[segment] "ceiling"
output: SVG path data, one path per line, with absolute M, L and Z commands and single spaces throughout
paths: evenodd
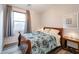
M 12 4 L 12 6 L 14 6 L 25 9 L 31 9 L 36 11 L 37 12 L 41 13 L 47 10 L 52 7 L 52 8 L 56 9 L 54 8 L 61 8 L 59 9 L 63 8 L 67 9 L 68 8 L 79 8 L 79 4 Z
M 45 11 L 46 10 L 52 6 L 49 4 L 50 5 L 46 4 L 28 4 L 30 5 L 26 4 L 12 4 L 12 6 L 14 6 L 25 9 L 31 9 L 35 11 L 40 13 Z

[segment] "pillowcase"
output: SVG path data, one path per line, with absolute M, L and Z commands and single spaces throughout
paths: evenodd
M 50 29 L 46 29 L 43 31 L 48 32 L 50 31 Z
M 60 31 L 55 29 L 46 29 L 40 28 L 42 29 L 36 30 L 38 31 L 46 33 L 52 35 L 57 34 L 57 36 Z
M 48 33 L 50 29 L 46 29 L 40 28 L 42 29 L 36 30 L 39 31 L 43 32 L 46 33 L 44 32 Z
M 55 29 L 51 29 L 49 32 L 52 34 L 52 33 L 57 34 L 61 31 Z

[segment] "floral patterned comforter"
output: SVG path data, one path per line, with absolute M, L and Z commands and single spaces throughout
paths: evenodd
M 28 38 L 31 42 L 32 44 L 32 54 L 45 54 L 53 49 L 57 47 L 56 37 L 55 39 L 55 37 L 45 33 L 37 31 L 37 32 L 30 33 L 26 34 L 24 34 L 24 37 Z

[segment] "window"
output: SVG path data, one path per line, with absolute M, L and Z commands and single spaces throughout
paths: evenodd
M 21 31 L 19 32 L 24 32 L 24 29 L 26 17 L 24 13 L 14 12 L 13 11 L 13 15 L 14 25 L 14 32 L 18 32 Z

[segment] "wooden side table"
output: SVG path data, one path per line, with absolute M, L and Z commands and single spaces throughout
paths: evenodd
M 74 38 L 66 36 L 64 36 L 63 39 L 62 44 L 63 42 L 63 48 L 67 50 L 72 51 L 74 53 L 79 53 L 79 39 Z M 69 41 L 72 42 L 76 44 L 77 44 L 78 48 L 74 48 L 70 46 L 67 45 L 68 40 Z

